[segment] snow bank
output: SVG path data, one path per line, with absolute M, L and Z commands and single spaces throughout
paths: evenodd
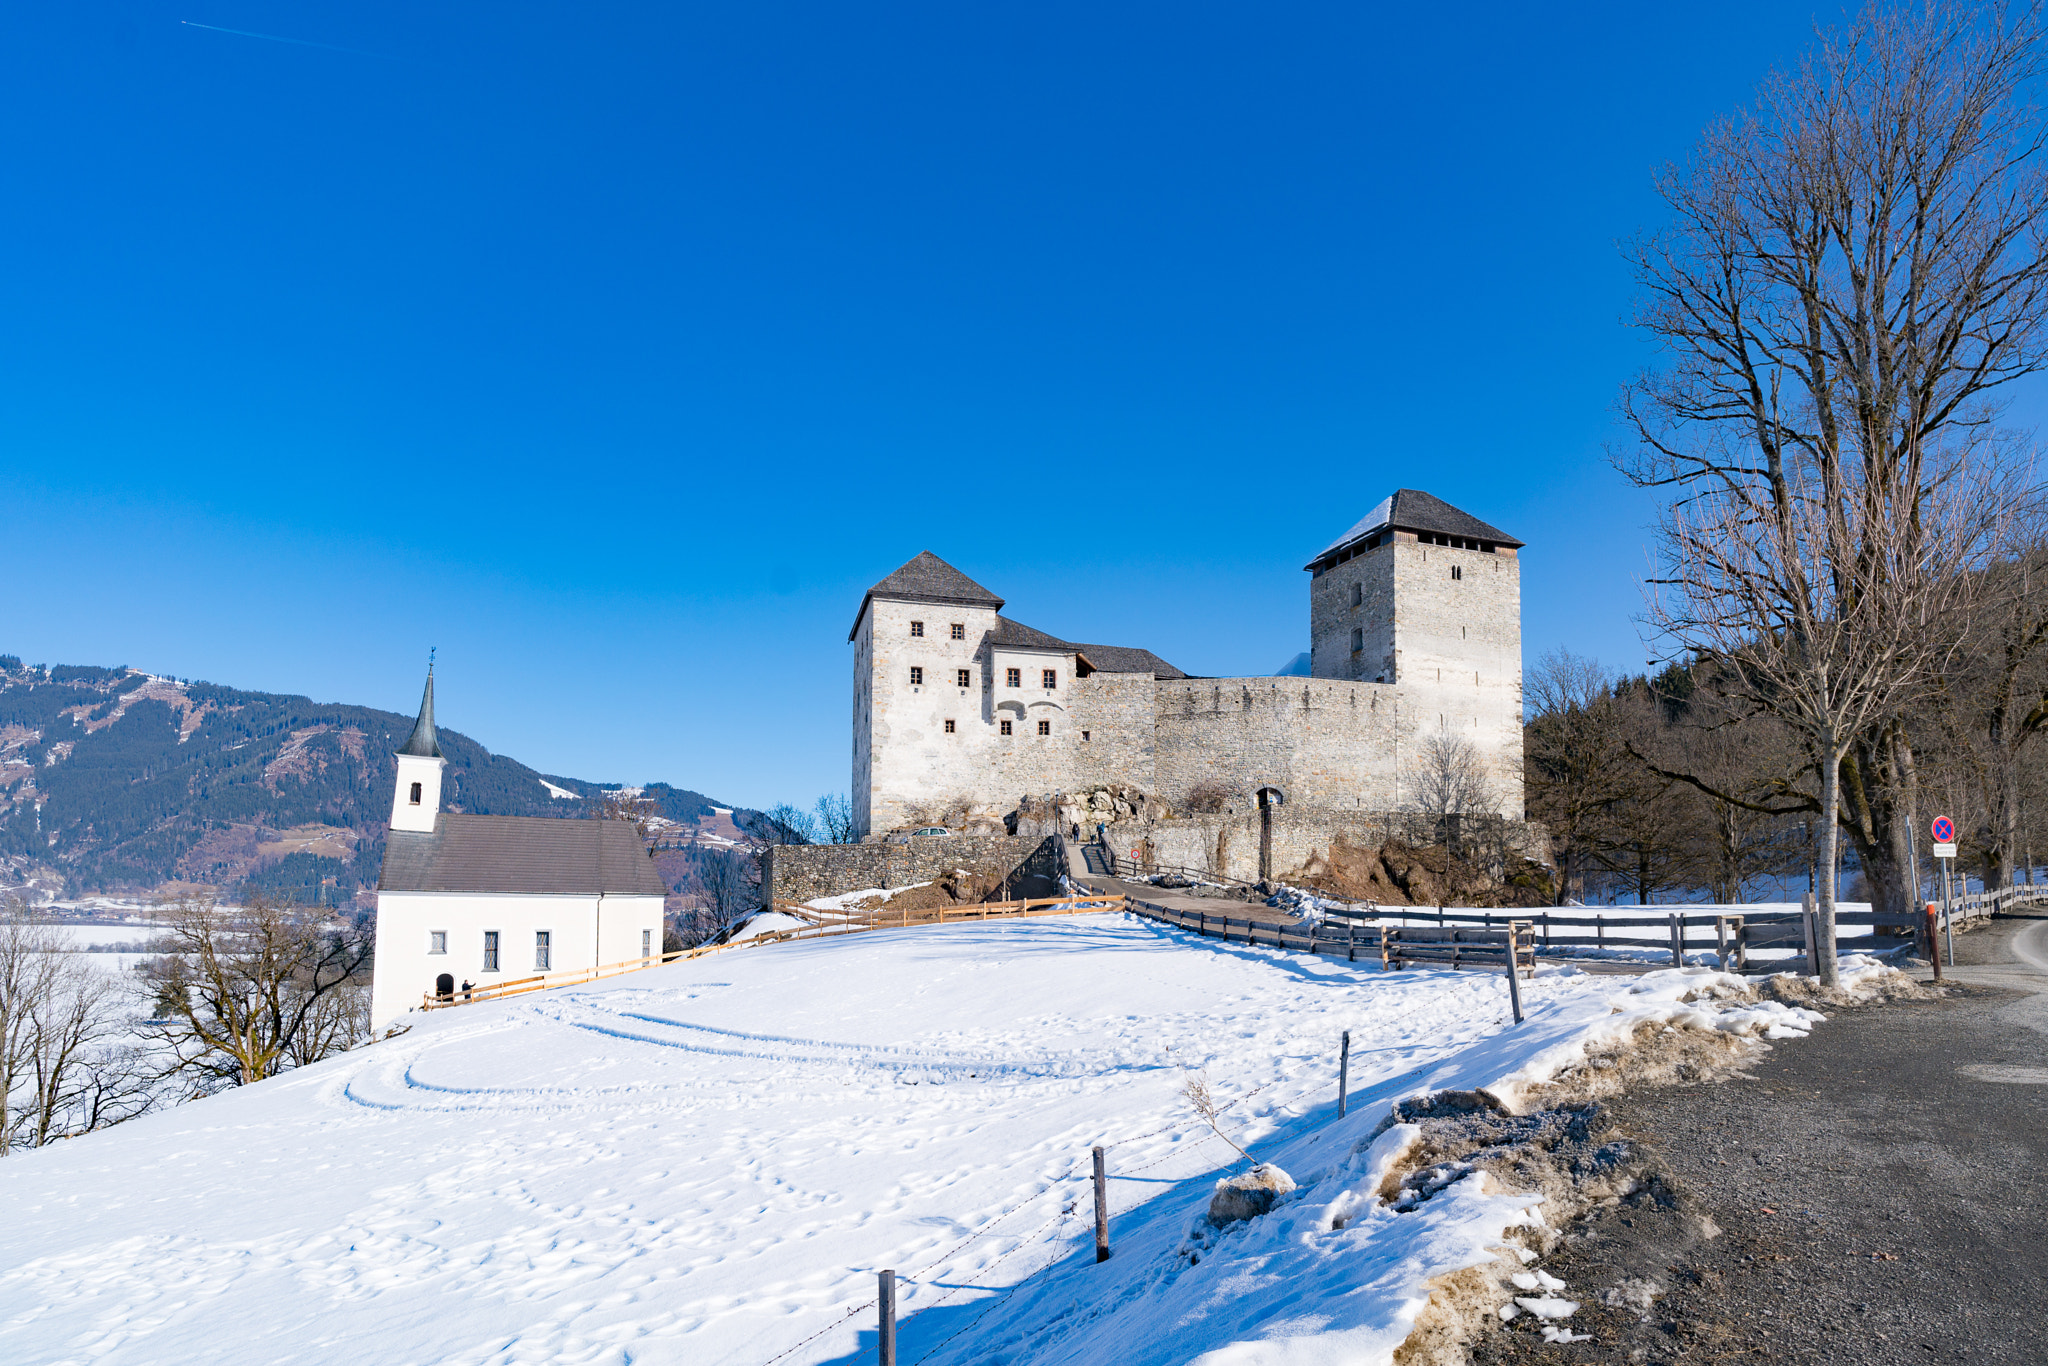
M 1380 1197 L 1416 1137 L 1411 1124 L 1380 1130 L 1394 1101 L 1419 1093 L 1484 1087 L 1525 1098 L 1587 1050 L 1645 1025 L 1753 1032 L 1812 1027 L 1814 1011 L 1734 997 L 1721 974 L 1678 970 L 1619 980 L 1548 967 L 1523 988 L 1528 1023 L 1512 1027 L 1500 976 L 1359 965 L 1192 937 L 1121 914 L 875 932 L 693 960 L 589 985 L 425 1015 L 407 1035 L 275 1080 L 0 1163 L 0 1359 L 12 1362 L 750 1362 L 783 1366 L 872 1359 L 875 1270 L 898 1269 L 903 1362 L 1368 1363 L 1389 1361 L 1443 1277 L 1485 1263 L 1513 1230 L 1542 1224 L 1541 1196 L 1496 1187 L 1484 1172 L 1451 1179 L 1398 1209 Z M 1216 1180 L 1241 1168 L 1235 1152 L 1195 1119 L 1179 1093 L 1191 1074 L 1207 1076 L 1232 1138 L 1298 1182 L 1270 1214 L 1218 1231 L 1205 1218 Z M 1108 1148 L 1114 1256 L 1096 1265 L 1089 1227 L 1091 1146 Z M 1351 1113 L 1335 1119 L 1336 1042 L 1351 1031 Z

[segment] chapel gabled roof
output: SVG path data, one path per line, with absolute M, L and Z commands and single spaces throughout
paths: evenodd
M 665 895 L 666 888 L 634 824 L 627 821 L 498 816 L 443 812 L 437 815 L 432 832 L 391 831 L 388 838 L 377 890 L 400 892 L 519 893 L 590 896 L 626 894 Z
M 1518 549 L 1525 543 L 1424 491 L 1400 488 L 1378 505 L 1362 519 L 1323 550 L 1304 568 L 1310 570 L 1357 542 L 1384 529 L 1392 529 L 1446 535 Z
M 432 666 L 430 665 L 420 710 L 414 727 L 406 742 L 397 752 L 402 755 L 443 758 L 439 749 L 434 718 L 434 688 Z
M 870 602 L 876 599 L 963 605 L 1000 609 L 1005 601 L 929 551 L 923 551 L 869 589 L 865 595 L 848 639 L 853 641 Z

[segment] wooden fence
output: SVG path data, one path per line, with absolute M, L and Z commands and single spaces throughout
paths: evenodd
M 587 983 L 720 952 L 888 929 L 1120 911 L 1228 942 L 1320 954 L 1379 955 L 1386 968 L 1428 964 L 1503 968 L 1512 934 L 1518 968 L 1542 953 L 1578 948 L 1659 948 L 1680 966 L 1696 931 L 1712 930 L 1714 951 L 1723 968 L 1748 970 L 1750 951 L 1787 946 L 1811 953 L 1803 913 L 1729 913 L 1675 910 L 1659 915 L 1601 917 L 1540 910 L 1497 911 L 1363 906 L 1326 910 L 1323 922 L 1297 925 L 1166 907 L 1134 897 L 1077 893 L 1067 896 L 911 910 L 833 913 L 790 904 L 773 908 L 803 923 L 799 927 L 604 965 L 541 974 L 445 994 L 426 992 L 421 1007 L 435 1010 Z M 2018 905 L 2048 902 L 2048 885 L 2012 888 L 1955 899 L 1949 923 L 1961 929 Z M 1893 930 L 1908 938 L 1925 923 L 1922 917 L 1838 911 L 1837 924 Z M 1616 966 L 1640 967 L 1637 959 Z
M 421 1007 L 430 1010 L 506 999 L 535 992 L 573 986 L 712 954 L 798 940 L 818 939 L 883 929 L 1089 913 L 1125 909 L 1123 897 L 1081 895 L 890 912 L 857 912 L 836 916 L 805 907 L 778 905 L 773 909 L 804 922 L 800 928 L 764 932 L 750 937 L 580 969 L 565 969 L 447 993 L 426 992 Z

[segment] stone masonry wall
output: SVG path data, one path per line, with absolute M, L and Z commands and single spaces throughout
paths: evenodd
M 914 837 L 903 843 L 879 841 L 839 845 L 776 846 L 768 850 L 764 861 L 763 895 L 766 903 L 797 902 L 871 888 L 898 887 L 930 881 L 959 869 L 1002 876 L 1052 878 L 1057 876 L 1058 842 L 1050 837 L 961 836 Z
M 1164 680 L 1157 687 L 1156 793 L 1178 808 L 1198 785 L 1215 783 L 1231 795 L 1233 808 L 1255 805 L 1255 792 L 1261 785 L 1279 788 L 1287 804 L 1330 809 L 1381 810 L 1396 806 L 1394 758 L 1402 728 L 1399 690 L 1392 686 L 1321 679 L 1265 678 Z
M 1109 826 L 1104 833 L 1110 850 L 1119 857 L 1208 872 L 1248 882 L 1258 880 L 1262 817 L 1255 811 L 1191 817 L 1155 822 L 1128 822 Z M 1277 881 L 1287 882 L 1313 861 L 1325 860 L 1335 838 L 1360 848 L 1376 847 L 1393 838 L 1418 847 L 1445 842 L 1448 833 L 1435 817 L 1413 812 L 1340 812 L 1281 806 L 1273 811 L 1273 872 Z M 1497 835 L 1508 851 L 1536 861 L 1548 862 L 1548 838 L 1544 826 L 1509 820 Z M 1469 838 L 1476 846 L 1480 832 L 1475 828 Z

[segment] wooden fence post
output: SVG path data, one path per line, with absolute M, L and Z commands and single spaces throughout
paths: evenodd
M 1678 913 L 1670 913 L 1669 918 L 1669 930 L 1673 967 L 1684 967 L 1683 944 L 1683 916 Z
M 1738 972 L 1746 971 L 1748 965 L 1747 958 L 1747 932 L 1746 917 L 1736 917 L 1734 930 L 1736 962 L 1736 968 Z
M 1516 958 L 1515 931 L 1511 923 L 1509 931 L 1507 961 L 1507 980 L 1514 1023 L 1518 1025 L 1523 1022 L 1523 1017 Z
M 1341 1120 L 1347 1114 L 1348 1092 L 1348 1074 L 1349 1030 L 1342 1033 L 1340 1049 L 1340 1067 L 1338 1109 L 1338 1116 Z
M 1717 915 L 1715 923 L 1717 944 L 1716 955 L 1719 969 L 1724 972 L 1728 970 L 1728 920 L 1726 916 Z
M 1110 1253 L 1107 1222 L 1108 1214 L 1104 1149 L 1100 1145 L 1092 1149 L 1096 1256 L 1098 1264 L 1108 1260 Z
M 1348 923 L 1347 961 L 1352 963 L 1356 962 L 1356 919 L 1350 919 Z
M 896 1295 L 895 1272 L 892 1268 L 878 1272 L 878 1311 L 879 1325 L 878 1358 L 879 1366 L 896 1366 Z
M 1928 955 L 1932 962 L 1936 981 L 1942 980 L 1943 976 L 1935 903 L 1927 902 L 1924 909 L 1926 941 L 1928 948 Z

